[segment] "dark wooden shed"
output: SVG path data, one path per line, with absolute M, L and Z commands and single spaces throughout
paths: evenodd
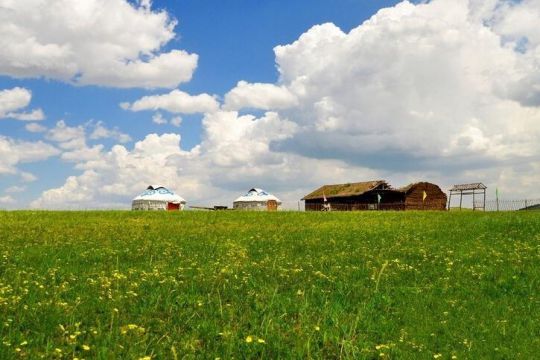
M 438 185 L 427 182 L 419 182 L 417 183 L 413 183 L 399 189 L 398 190 L 403 193 L 403 202 L 406 210 L 446 210 L 447 196 Z
M 403 206 L 402 199 L 403 193 L 390 187 L 386 181 L 382 180 L 376 180 L 374 181 L 330 185 L 322 186 L 304 197 L 306 211 L 320 211 L 324 209 L 325 203 L 324 199 L 326 198 L 326 202 L 331 210 L 345 211 L 368 210 L 402 210 Z

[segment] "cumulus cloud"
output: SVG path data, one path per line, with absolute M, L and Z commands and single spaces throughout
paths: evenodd
M 41 109 L 36 109 L 29 112 L 16 113 L 12 113 L 8 114 L 8 117 L 18 120 L 25 121 L 39 121 L 45 119 L 45 115 Z
M 179 127 L 182 123 L 183 120 L 182 117 L 178 116 L 176 116 L 172 118 L 171 119 L 169 122 L 172 126 Z
M 78 149 L 86 146 L 86 134 L 85 127 L 81 125 L 73 127 L 67 125 L 64 120 L 59 120 L 56 124 L 54 128 L 49 129 L 45 135 L 45 139 L 52 141 L 57 143 L 59 147 L 65 150 Z
M 191 204 L 230 204 L 233 199 L 253 186 L 260 186 L 284 195 L 289 194 L 294 200 L 288 204 L 295 209 L 301 193 L 325 180 L 347 178 L 350 174 L 348 165 L 338 160 L 319 160 L 304 158 L 295 154 L 275 153 L 270 149 L 273 141 L 289 137 L 295 132 L 295 125 L 285 119 L 280 119 L 276 113 L 268 113 L 258 118 L 251 116 L 241 116 L 236 112 L 219 111 L 205 116 L 203 142 L 189 151 L 181 149 L 181 137 L 177 134 L 150 134 L 130 148 L 118 144 L 108 151 L 102 151 L 99 157 L 77 163 L 77 168 L 83 172 L 79 175 L 69 177 L 62 186 L 45 191 L 31 206 L 43 208 L 129 207 L 131 199 L 149 184 L 158 183 L 164 184 L 188 199 Z M 302 186 L 291 195 L 290 184 L 298 181 L 302 179 Z M 372 175 L 369 169 L 357 169 L 357 175 Z
M 26 108 L 30 103 L 32 96 L 31 90 L 19 87 L 16 87 L 11 89 L 0 90 L 0 118 L 8 118 L 25 121 L 37 121 L 45 119 L 44 112 L 40 109 L 35 109 L 29 112 L 19 112 Z
M 3 136 L 0 135 L 0 155 L 0 175 L 13 174 L 18 174 L 17 164 L 34 162 L 44 160 L 52 156 L 58 155 L 60 151 L 52 145 L 45 143 L 41 141 L 33 142 L 16 140 L 9 137 Z
M 13 197 L 9 195 L 4 195 L 6 196 L 0 196 L 0 205 L 5 205 L 14 204 L 16 202 L 14 198 Z
M 459 177 L 468 169 L 488 167 L 500 170 L 514 164 L 540 161 L 540 110 L 536 104 L 539 80 L 536 76 L 540 57 L 538 45 L 538 28 L 529 26 L 531 14 L 538 12 L 538 2 L 524 1 L 517 3 L 496 1 L 436 0 L 415 5 L 405 1 L 393 7 L 381 10 L 369 20 L 347 33 L 332 24 L 316 25 L 291 44 L 279 46 L 274 49 L 280 74 L 279 87 L 285 88 L 297 98 L 298 105 L 278 112 L 299 126 L 294 136 L 276 145 L 281 151 L 294 152 L 308 157 L 342 159 L 353 165 L 365 166 L 383 171 L 393 170 L 398 172 L 433 171 Z M 497 177 L 485 181 L 496 182 Z M 522 176 L 535 176 L 529 172 Z
M 167 94 L 159 95 L 146 96 L 132 103 L 123 103 L 119 105 L 126 110 L 136 111 L 153 110 L 164 110 L 173 113 L 181 113 L 188 114 L 212 112 L 218 109 L 219 104 L 215 98 L 207 94 L 192 95 L 178 90 L 174 90 Z
M 17 111 L 26 107 L 30 104 L 32 93 L 28 90 L 20 87 L 16 87 L 12 89 L 7 89 L 0 91 L 0 116 L 5 117 L 9 113 Z
M 286 109 L 297 105 L 297 99 L 295 95 L 285 87 L 266 83 L 248 83 L 244 81 L 240 81 L 234 88 L 225 95 L 224 109 L 229 110 L 239 110 L 245 108 L 268 110 Z
M 158 112 L 159 113 L 155 113 L 152 117 L 152 122 L 158 125 L 162 125 L 169 124 L 173 126 L 178 127 L 180 126 L 182 122 L 182 118 L 180 116 L 176 116 L 168 120 L 160 113 Z
M 59 207 L 64 208 L 74 206 L 105 207 L 118 207 L 121 203 L 125 208 L 128 199 L 144 189 L 151 183 L 175 184 L 179 178 L 176 168 L 169 163 L 171 156 L 189 157 L 189 153 L 180 149 L 180 136 L 175 134 L 166 134 L 159 136 L 155 134 L 150 134 L 143 140 L 136 143 L 131 151 L 120 145 L 116 145 L 109 151 L 101 153 L 99 157 L 82 163 L 83 173 L 78 176 L 70 176 L 62 187 L 45 191 L 40 198 L 32 203 L 32 207 Z M 184 187 L 189 187 L 189 183 L 184 183 Z
M 15 185 L 10 187 L 9 187 L 5 189 L 5 193 L 18 193 L 23 192 L 26 190 L 26 186 L 21 186 Z
M 277 113 L 269 112 L 260 118 L 249 115 L 239 116 L 237 112 L 229 111 L 221 111 L 211 114 L 207 114 L 203 120 L 203 124 L 205 131 L 205 137 L 201 145 L 202 149 L 207 153 L 214 164 L 220 167 L 229 167 L 244 166 L 260 164 L 269 165 L 273 162 L 280 161 L 281 155 L 271 153 L 270 148 L 271 142 L 290 138 L 296 129 L 296 125 L 288 120 L 281 119 Z
M 424 179 L 440 183 L 444 189 L 454 183 L 482 180 L 491 188 L 497 186 L 518 196 L 527 193 L 540 196 L 535 184 L 540 168 L 540 109 L 537 102 L 540 51 L 537 27 L 528 18 L 538 10 L 537 1 L 506 2 L 502 1 L 435 0 L 414 4 L 407 1 L 380 11 L 370 19 L 347 33 L 332 24 L 316 25 L 292 43 L 274 48 L 279 75 L 277 84 L 253 84 L 241 82 L 226 95 L 223 109 L 214 108 L 204 115 L 202 142 L 190 151 L 181 150 L 179 134 L 151 134 L 130 148 L 119 145 L 93 159 L 76 163 L 82 174 L 68 178 L 63 186 L 44 192 L 34 205 L 40 207 L 62 207 L 69 203 L 95 206 L 114 203 L 129 206 L 129 199 L 150 183 L 163 182 L 190 200 L 216 202 L 230 200 L 241 190 L 257 185 L 294 200 L 320 184 L 384 178 L 397 185 Z M 132 110 L 163 110 L 180 113 L 186 110 L 178 101 L 170 101 L 171 94 L 147 97 L 123 107 Z M 241 115 L 236 110 L 246 108 L 270 110 L 261 116 Z
M 24 182 L 28 183 L 36 181 L 39 178 L 33 174 L 29 172 L 26 172 L 23 171 L 19 172 L 20 179 Z
M 168 123 L 168 121 L 163 117 L 161 113 L 157 113 L 152 116 L 152 122 L 158 125 L 163 125 Z
M 122 133 L 117 127 L 110 129 L 106 127 L 102 121 L 98 121 L 94 126 L 93 130 L 89 136 L 90 139 L 95 140 L 100 139 L 111 138 L 116 140 L 120 143 L 124 143 L 128 142 L 132 140 L 130 136 L 126 133 Z
M 0 74 L 16 77 L 43 77 L 83 85 L 99 85 L 124 88 L 135 87 L 153 88 L 157 87 L 174 88 L 179 84 L 190 80 L 197 65 L 198 56 L 176 48 L 166 53 L 162 48 L 175 37 L 176 20 L 172 19 L 166 11 L 153 11 L 149 1 L 137 5 L 125 0 L 90 0 L 82 2 L 77 0 L 29 0 L 27 1 L 3 1 L 0 7 Z
M 95 122 L 91 121 L 81 125 L 73 126 L 68 126 L 64 120 L 59 120 L 54 127 L 46 131 L 44 138 L 49 141 L 55 142 L 62 151 L 60 158 L 65 161 L 78 163 L 82 161 L 88 161 L 98 159 L 101 155 L 104 145 L 98 144 L 90 146 L 87 140 L 97 140 L 109 138 L 117 141 L 121 143 L 125 143 L 131 141 L 131 137 L 127 134 L 123 133 L 116 127 L 111 129 L 106 127 L 102 121 Z

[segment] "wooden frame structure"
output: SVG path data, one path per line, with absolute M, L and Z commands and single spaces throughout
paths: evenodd
M 487 187 L 482 183 L 473 183 L 469 184 L 464 184 L 454 185 L 449 191 L 448 206 L 448 210 L 450 210 L 451 202 L 452 195 L 460 195 L 460 202 L 459 209 L 462 210 L 462 205 L 463 195 L 472 195 L 473 199 L 473 211 L 480 209 L 485 211 L 486 197 L 486 191 Z M 477 207 L 476 200 L 476 195 L 483 195 L 482 205 Z

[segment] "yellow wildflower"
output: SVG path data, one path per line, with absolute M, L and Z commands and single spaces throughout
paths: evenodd
M 247 336 L 245 340 L 247 342 L 245 343 L 249 343 L 253 342 L 253 338 L 250 334 L 249 336 Z
M 82 345 L 83 350 L 88 351 L 90 350 L 90 346 L 89 346 L 85 344 Z

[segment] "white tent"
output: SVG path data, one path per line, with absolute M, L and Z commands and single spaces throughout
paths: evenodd
M 150 185 L 143 193 L 133 199 L 132 204 L 132 210 L 183 210 L 185 206 L 186 202 L 182 197 L 162 186 L 154 185 Z
M 281 201 L 275 196 L 264 191 L 264 190 L 257 188 L 252 188 L 244 195 L 237 198 L 233 203 L 233 208 L 240 210 L 257 210 L 261 211 L 270 210 L 276 210 L 280 209 L 281 205 Z

